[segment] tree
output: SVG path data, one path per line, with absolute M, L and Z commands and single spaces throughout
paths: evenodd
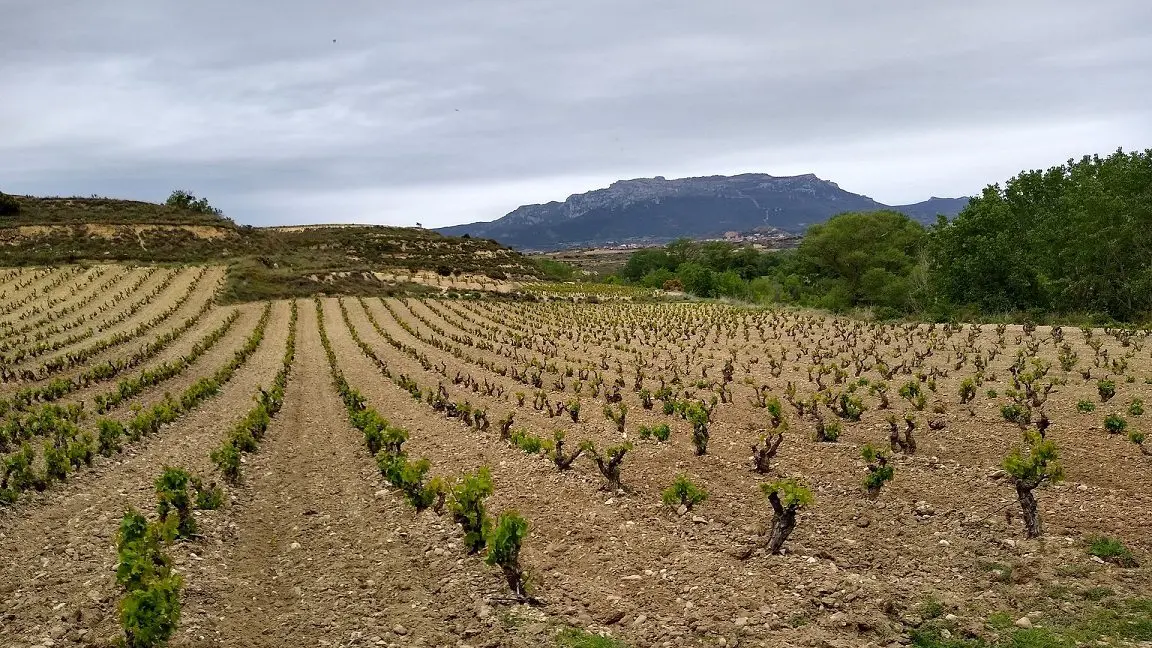
M 987 311 L 1036 310 L 1097 313 L 1125 321 L 1152 310 L 1152 270 L 1146 262 L 1152 251 L 1152 149 L 1126 155 L 1121 149 L 1108 157 L 1090 156 L 1048 169 L 1022 172 L 1002 185 L 990 185 L 951 222 L 940 221 L 931 234 L 929 275 L 938 299 L 952 304 L 976 306 Z
M 165 202 L 168 206 L 191 211 L 202 214 L 218 216 L 222 215 L 222 211 L 210 205 L 206 198 L 198 198 L 192 193 L 188 191 L 178 189 L 173 191 Z
M 14 197 L 0 191 L 0 216 L 13 216 L 19 214 L 20 210 L 20 205 Z
M 897 212 L 885 210 L 872 212 L 850 212 L 834 216 L 826 222 L 809 228 L 797 251 L 797 261 L 802 273 L 819 283 L 824 292 L 838 297 L 830 306 L 874 305 L 904 310 L 911 304 L 909 279 L 920 258 L 927 234 L 922 225 Z
M 645 249 L 632 253 L 624 267 L 620 272 L 621 276 L 631 281 L 638 281 L 650 273 L 660 269 L 671 271 L 675 269 L 676 265 L 672 263 L 667 252 L 662 249 Z
M 714 297 L 714 284 L 715 280 L 714 273 L 706 267 L 694 262 L 689 262 L 680 265 L 676 271 L 686 292 L 699 297 Z
M 1053 441 L 1044 438 L 1036 430 L 1027 430 L 1024 435 L 1024 447 L 1017 447 L 1004 459 L 1002 467 L 1014 481 L 1019 503 L 1022 509 L 1027 537 L 1034 538 L 1043 534 L 1037 502 L 1033 492 L 1038 487 L 1046 483 L 1057 483 L 1063 479 L 1063 472 L 1057 449 Z

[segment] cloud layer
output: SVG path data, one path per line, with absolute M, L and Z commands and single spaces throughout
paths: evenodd
M 755 171 L 781 175 L 811 172 L 889 204 L 971 193 L 1024 169 L 1047 166 L 1081 154 L 1152 146 L 1152 4 L 1136 0 L 933 3 L 909 0 L 778 3 L 725 0 L 450 0 L 434 3 L 368 1 L 247 3 L 231 2 L 161 3 L 138 0 L 6 0 L 0 38 L 0 190 L 16 193 L 117 196 L 160 201 L 176 187 L 192 189 L 244 223 L 361 222 L 437 225 L 498 218 L 520 204 L 558 199 L 626 177 L 699 175 Z

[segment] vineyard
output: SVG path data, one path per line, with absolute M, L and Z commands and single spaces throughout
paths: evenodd
M 402 296 L 327 296 L 221 305 L 227 281 L 222 267 L 94 265 L 0 269 L 0 646 L 549 646 L 587 648 L 667 646 L 1007 646 L 1148 645 L 1152 640 L 1152 439 L 1145 441 L 1145 401 L 1152 405 L 1152 344 L 1145 330 L 991 325 L 874 324 L 807 311 L 754 309 L 714 303 L 654 303 L 639 289 L 531 284 L 526 301 Z

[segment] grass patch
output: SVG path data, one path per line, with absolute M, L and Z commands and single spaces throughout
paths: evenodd
M 1082 591 L 1081 596 L 1087 600 L 1097 602 L 1109 597 L 1114 596 L 1115 592 L 1111 588 L 1103 587 L 1094 587 Z
M 982 568 L 990 573 L 991 579 L 995 582 L 1003 583 L 1007 584 L 1012 582 L 1013 572 L 1013 567 L 1005 564 L 994 562 L 983 563 Z
M 556 638 L 556 644 L 562 648 L 628 648 L 627 644 L 621 642 L 612 638 L 594 634 L 580 629 L 567 629 L 558 634 Z
M 945 614 L 945 607 L 936 597 L 928 596 L 916 609 L 916 613 L 922 618 L 926 620 L 937 619 Z
M 1152 599 L 1130 599 L 1124 601 L 1112 602 L 1106 607 L 1095 608 L 1077 616 L 1055 616 L 1035 621 L 1040 626 L 1026 629 L 1014 628 L 1014 614 L 1003 611 L 992 614 L 987 621 L 988 628 L 997 632 L 1000 637 L 995 641 L 946 636 L 942 628 L 924 627 L 910 633 L 912 645 L 922 648 L 1069 648 L 1092 644 L 1106 637 L 1110 646 L 1119 641 L 1152 641 Z
M 1139 564 L 1132 552 L 1118 539 L 1104 536 L 1090 539 L 1089 554 L 1122 567 L 1135 567 Z

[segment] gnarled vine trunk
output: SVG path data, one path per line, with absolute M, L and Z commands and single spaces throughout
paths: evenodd
M 1042 533 L 1042 528 L 1037 501 L 1033 493 L 1034 487 L 1028 484 L 1017 482 L 1016 488 L 1024 519 L 1026 534 L 1028 538 L 1034 538 L 1039 537 Z
M 771 493 L 769 497 L 774 513 L 768 547 L 771 554 L 779 554 L 784 543 L 795 528 L 797 511 L 791 507 L 786 508 L 782 506 L 776 493 Z

